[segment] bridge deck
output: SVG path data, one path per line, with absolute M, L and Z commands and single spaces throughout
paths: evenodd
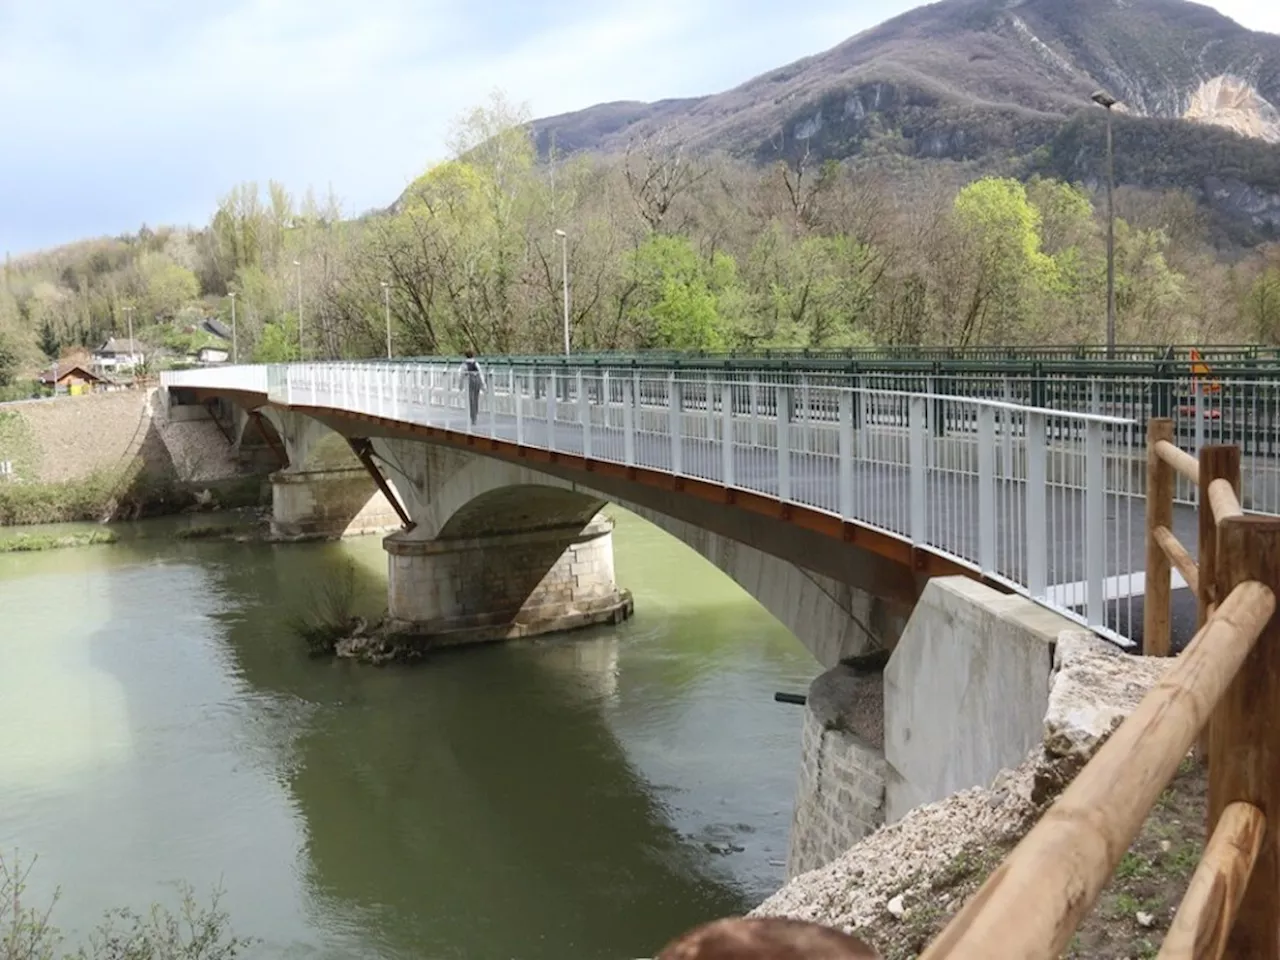
M 915 561 L 920 551 L 1031 597 L 1110 635 L 1135 635 L 1146 554 L 1144 497 L 1146 443 L 1130 421 L 970 399 L 809 385 L 793 390 L 785 384 L 681 384 L 674 378 L 618 378 L 499 372 L 484 395 L 478 424 L 470 424 L 453 369 L 428 364 L 330 364 L 198 371 L 170 376 L 169 385 L 233 392 L 308 411 L 430 428 L 447 438 L 516 457 L 534 451 L 576 461 L 585 470 L 624 467 L 694 489 L 750 494 L 785 518 L 793 512 L 833 518 L 823 529 L 848 540 L 851 526 L 876 533 L 888 556 Z M 1175 509 L 1174 533 L 1194 551 L 1197 533 L 1195 510 L 1184 504 Z

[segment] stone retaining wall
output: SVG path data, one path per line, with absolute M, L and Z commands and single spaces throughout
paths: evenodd
M 862 672 L 843 664 L 819 676 L 810 686 L 802 737 L 802 753 L 786 872 L 791 878 L 829 863 L 884 822 L 886 774 L 881 717 L 883 710 L 883 677 L 878 671 Z

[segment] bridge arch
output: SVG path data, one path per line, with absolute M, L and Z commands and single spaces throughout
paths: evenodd
M 417 440 L 374 438 L 374 450 L 415 523 L 413 530 L 387 538 L 389 553 L 413 543 L 447 542 L 556 529 L 568 540 L 594 525 L 606 522 L 601 511 L 614 502 L 685 543 L 735 581 L 794 634 L 824 667 L 879 647 L 895 644 L 910 611 L 851 583 L 815 571 L 718 532 L 706 525 L 615 491 L 606 492 L 571 479 L 502 459 Z

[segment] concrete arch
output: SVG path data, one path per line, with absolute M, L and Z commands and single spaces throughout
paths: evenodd
M 862 654 L 880 645 L 892 645 L 900 634 L 909 611 L 887 604 L 865 590 L 817 572 L 658 509 L 560 477 L 504 460 L 412 440 L 376 438 L 373 445 L 416 525 L 412 532 L 395 536 L 397 540 L 430 541 L 479 536 L 502 529 L 501 524 L 511 522 L 510 530 L 532 530 L 560 524 L 565 530 L 584 529 L 608 502 L 618 503 L 682 541 L 727 574 L 799 638 L 823 667 L 835 666 L 841 659 Z

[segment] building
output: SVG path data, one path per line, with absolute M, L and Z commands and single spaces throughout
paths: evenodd
M 39 383 L 43 386 L 48 387 L 55 382 L 58 391 L 75 395 L 119 388 L 118 384 L 106 377 L 96 374 L 79 363 L 60 362 L 57 367 L 55 380 L 53 370 L 46 370 L 39 376 Z
M 146 348 L 136 340 L 111 337 L 92 354 L 94 364 L 104 370 L 114 370 L 124 368 L 132 369 L 146 362 Z
M 217 346 L 206 346 L 200 348 L 197 352 L 197 361 L 201 364 L 212 364 L 225 363 L 229 358 L 229 350 L 223 347 Z

